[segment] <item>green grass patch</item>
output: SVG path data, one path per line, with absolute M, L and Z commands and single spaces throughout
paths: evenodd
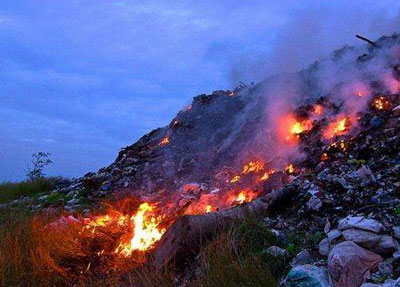
M 8 182 L 0 184 L 0 203 L 6 203 L 19 198 L 27 196 L 28 197 L 34 196 L 42 193 L 44 194 L 50 192 L 53 188 L 57 178 L 41 178 L 34 181 L 26 181 L 14 183 L 12 182 Z

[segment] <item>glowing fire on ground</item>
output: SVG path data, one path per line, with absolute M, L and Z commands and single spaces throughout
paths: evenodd
M 257 160 L 258 161 L 252 161 L 245 165 L 244 166 L 242 172 L 242 174 L 247 174 L 251 172 L 257 172 L 263 169 L 264 167 L 263 163 L 261 161 Z
M 131 255 L 133 251 L 144 251 L 148 250 L 152 247 L 154 243 L 158 241 L 166 230 L 159 228 L 159 226 L 162 220 L 162 216 L 155 216 L 149 215 L 153 210 L 153 206 L 146 202 L 140 205 L 137 211 L 134 215 L 130 217 L 130 220 L 133 225 L 133 233 L 132 237 L 129 242 L 125 243 L 120 243 L 114 252 L 127 256 Z
M 319 116 L 323 114 L 324 110 L 323 106 L 319 104 L 315 104 L 317 105 L 313 106 L 313 114 L 317 116 Z
M 159 145 L 162 146 L 168 145 L 170 142 L 170 141 L 169 137 L 165 137 L 160 141 Z
M 246 175 L 252 173 L 257 173 L 264 170 L 264 165 L 262 161 L 260 160 L 254 160 L 256 161 L 251 161 L 244 165 L 240 174 L 242 174 L 240 175 L 238 174 L 234 175 L 229 181 L 230 183 L 234 183 L 239 181 L 241 179 L 241 175 L 242 175 Z
M 286 172 L 290 174 L 293 174 L 295 170 L 294 166 L 293 164 L 289 164 L 285 169 Z
M 350 129 L 351 123 L 349 118 L 341 116 L 336 119 L 328 125 L 328 126 L 324 132 L 323 137 L 326 139 L 330 139 L 336 136 L 343 135 L 347 133 Z
M 385 98 L 387 97 L 380 96 L 374 100 L 373 105 L 376 110 L 389 110 L 392 106 L 392 105 L 389 99 Z
M 247 202 L 251 202 L 253 199 L 257 197 L 257 194 L 251 190 L 243 190 L 238 193 L 240 194 L 237 194 L 236 198 L 233 198 L 233 203 L 238 204 L 243 204 Z
M 285 141 L 290 144 L 296 144 L 298 141 L 301 134 L 312 129 L 312 123 L 310 120 L 306 119 L 302 120 L 298 120 L 292 115 L 287 115 L 279 120 L 278 127 L 278 132 L 281 138 Z

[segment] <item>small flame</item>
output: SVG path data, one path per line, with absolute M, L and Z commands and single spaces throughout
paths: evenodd
M 170 142 L 170 141 L 169 137 L 165 137 L 160 141 L 159 145 L 162 146 L 168 145 Z
M 348 117 L 339 117 L 339 118 L 329 124 L 327 128 L 324 133 L 324 138 L 327 139 L 333 138 L 333 137 L 346 134 L 349 131 L 351 123 Z
M 230 200 L 234 205 L 248 203 L 246 202 L 251 202 L 253 199 L 257 197 L 257 193 L 252 190 L 241 190 L 237 196 L 236 196 L 230 199 Z
M 290 174 L 293 174 L 295 170 L 294 166 L 292 165 L 294 164 L 289 164 L 285 169 L 286 172 Z
M 244 204 L 242 203 L 246 202 L 246 196 L 244 192 L 242 192 L 244 191 L 240 192 L 236 200 L 239 204 Z
M 375 99 L 373 104 L 376 110 L 388 110 L 390 109 L 392 104 L 391 103 L 386 97 L 381 96 Z
M 290 144 L 296 144 L 298 141 L 300 134 L 312 129 L 312 123 L 310 120 L 306 119 L 301 121 L 297 120 L 294 116 L 290 114 L 280 119 L 278 128 L 278 132 L 280 135 L 282 139 L 283 139 Z
M 319 116 L 323 114 L 324 110 L 322 105 L 318 104 L 316 104 L 313 108 L 313 114 Z
M 262 162 L 258 160 L 256 161 L 252 161 L 247 164 L 243 167 L 242 174 L 247 174 L 251 172 L 257 172 L 263 169 L 264 167 Z
M 234 183 L 240 180 L 241 177 L 238 175 L 236 175 L 228 182 L 233 183 Z
M 140 205 L 135 215 L 131 216 L 131 220 L 134 226 L 133 235 L 129 243 L 120 243 L 115 252 L 127 256 L 131 255 L 133 251 L 145 251 L 151 249 L 154 243 L 158 241 L 165 232 L 166 230 L 158 227 L 161 222 L 161 217 L 148 216 L 147 213 L 152 212 L 153 208 L 149 203 L 145 202 Z
M 264 165 L 262 161 L 258 160 L 254 161 L 251 161 L 243 166 L 242 170 L 240 174 L 245 175 L 251 173 L 256 173 L 264 170 Z M 242 177 L 238 174 L 236 175 L 234 175 L 231 180 L 229 180 L 230 183 L 234 183 L 239 181 L 241 178 Z
M 213 208 L 212 209 L 212 205 L 206 205 L 206 213 L 210 213 L 211 212 Z
M 320 158 L 322 160 L 320 161 L 325 161 L 329 159 L 327 158 L 329 158 L 327 153 L 323 153 Z
M 272 170 L 268 171 L 264 172 L 264 173 L 260 179 L 260 181 L 265 181 L 269 179 L 271 175 L 275 173 L 275 170 Z

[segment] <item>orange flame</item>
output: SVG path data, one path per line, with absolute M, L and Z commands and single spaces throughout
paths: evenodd
M 260 181 L 265 181 L 269 179 L 271 175 L 275 173 L 275 170 L 272 170 L 268 171 L 264 172 L 264 173 L 260 179 Z
M 295 169 L 293 165 L 294 164 L 289 164 L 285 169 L 286 172 L 290 174 L 294 173 Z
M 257 172 L 263 169 L 264 167 L 262 162 L 258 160 L 256 161 L 252 161 L 245 165 L 244 166 L 242 170 L 242 174 L 247 174 L 251 172 Z
M 245 175 L 251 173 L 256 173 L 260 171 L 264 170 L 264 165 L 262 161 L 258 160 L 254 161 L 251 161 L 243 166 L 242 170 L 240 174 Z M 241 178 L 242 177 L 238 174 L 237 174 L 233 176 L 229 182 L 232 183 L 238 182 Z
M 300 134 L 304 133 L 306 131 L 310 130 L 312 127 L 312 123 L 310 120 L 306 119 L 305 120 L 299 121 L 292 115 L 288 115 L 279 120 L 278 132 L 281 138 L 283 139 L 290 144 L 296 144 L 299 138 Z
M 321 161 L 325 161 L 329 159 L 327 158 L 329 158 L 327 153 L 323 153 L 320 158 Z
M 251 190 L 243 190 L 239 192 L 239 193 L 233 201 L 236 204 L 242 204 L 247 202 L 251 202 L 253 199 L 257 197 L 257 194 Z
M 161 217 L 148 216 L 147 213 L 152 212 L 153 208 L 149 203 L 145 202 L 140 205 L 135 215 L 131 216 L 131 220 L 134 226 L 133 235 L 131 239 L 128 243 L 120 243 L 114 252 L 127 256 L 131 255 L 133 251 L 145 251 L 151 249 L 155 242 L 161 239 L 166 230 L 158 228 L 161 221 Z
M 169 137 L 165 137 L 160 141 L 159 145 L 162 146 L 168 145 L 170 142 Z
M 206 205 L 206 213 L 210 213 L 211 212 L 213 208 L 212 205 Z
M 338 118 L 329 124 L 323 135 L 325 139 L 329 139 L 334 137 L 337 136 L 346 134 L 349 131 L 351 123 L 348 117 L 343 117 L 343 116 Z
M 323 106 L 319 104 L 317 104 L 313 106 L 313 114 L 318 116 L 323 114 L 324 110 Z
M 375 99 L 373 104 L 375 108 L 375 109 L 380 110 L 388 110 L 390 109 L 392 105 L 389 99 L 388 99 L 385 97 L 381 96 Z

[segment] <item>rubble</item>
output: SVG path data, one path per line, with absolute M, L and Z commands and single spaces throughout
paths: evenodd
M 400 109 L 399 58 L 389 53 L 400 44 L 400 36 L 388 36 L 378 40 L 373 51 L 366 51 L 345 64 L 355 66 L 369 92 L 364 101 L 364 107 L 353 114 L 349 111 L 362 95 L 362 90 L 349 101 L 334 96 L 340 87 L 354 84 L 337 81 L 334 89 L 324 92 L 318 88 L 321 62 L 299 73 L 303 98 L 290 113 L 295 122 L 295 130 L 281 141 L 285 142 L 284 150 L 293 148 L 294 152 L 286 154 L 272 146 L 281 144 L 280 140 L 270 141 L 264 128 L 267 122 L 279 122 L 280 114 L 265 113 L 265 98 L 261 97 L 269 85 L 268 81 L 255 85 L 240 87 L 234 91 L 217 91 L 209 95 L 200 95 L 194 98 L 192 104 L 178 113 L 168 126 L 154 130 L 134 144 L 121 149 L 115 161 L 107 167 L 57 186 L 51 194 L 32 199 L 21 198 L 19 202 L 30 201 L 33 208 L 59 207 L 72 213 L 87 208 L 83 202 L 89 201 L 95 205 L 101 201 L 128 198 L 157 202 L 178 218 L 165 233 L 154 252 L 159 265 L 172 261 L 175 254 L 184 262 L 187 256 L 183 247 L 189 247 L 192 257 L 200 250 L 198 239 L 204 217 L 212 236 L 222 231 L 222 220 L 236 217 L 235 210 L 246 210 L 240 216 L 240 220 L 254 213 L 252 207 L 268 195 L 290 187 L 293 191 L 278 213 L 257 212 L 261 220 L 287 247 L 272 246 L 266 249 L 267 254 L 289 256 L 293 267 L 286 279 L 287 286 L 328 286 L 328 276 L 334 282 L 333 286 L 356 287 L 369 280 L 363 287 L 381 286 L 390 287 L 399 284 L 391 281 L 376 285 L 377 281 L 400 276 L 400 269 L 394 262 L 400 258 L 397 241 L 400 237 Z M 386 57 L 381 69 L 367 70 L 382 54 Z M 334 55 L 334 65 L 347 53 L 355 53 L 353 48 L 347 48 Z M 301 238 L 296 246 L 288 245 L 289 239 L 296 236 Z M 317 105 L 319 115 L 313 114 Z M 340 124 L 330 129 L 332 123 Z M 340 118 L 348 111 L 349 116 Z
M 284 286 L 289 287 L 329 287 L 329 281 L 327 269 L 323 267 L 319 267 L 312 265 L 300 265 L 302 266 L 297 266 L 290 270 L 290 271 L 283 284 Z
M 354 243 L 349 241 L 345 241 L 335 246 L 330 252 L 328 260 L 328 270 L 334 287 L 358 287 L 368 279 L 370 275 L 370 271 L 377 267 L 382 260 L 380 256 L 361 247 Z

